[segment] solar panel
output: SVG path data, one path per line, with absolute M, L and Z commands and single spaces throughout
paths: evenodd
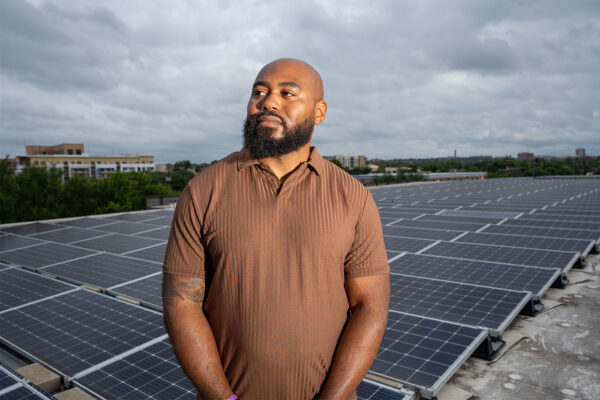
M 423 212 L 400 212 L 391 210 L 388 208 L 384 210 L 380 210 L 379 213 L 381 218 L 387 218 L 395 220 L 397 220 L 401 218 L 411 219 L 418 216 L 423 214 Z
M 390 278 L 391 284 L 391 293 L 390 310 L 473 326 L 486 328 L 501 333 L 523 308 L 531 295 L 527 292 L 493 288 L 403 275 L 392 274 Z
M 107 225 L 97 227 L 96 229 L 101 230 L 106 232 L 110 232 L 126 234 L 133 234 L 154 229 L 159 227 L 160 225 L 145 224 L 133 222 L 125 221 L 120 221 L 122 222 L 117 222 Z
M 388 387 L 371 380 L 363 379 L 359 385 L 356 391 L 357 400 L 411 400 L 413 397 L 411 393 L 405 390 Z
M 158 263 L 111 254 L 102 253 L 81 259 L 53 265 L 42 269 L 43 273 L 49 273 L 78 284 L 88 284 L 96 287 L 105 288 L 126 282 L 155 273 L 162 269 L 162 265 Z
M 570 221 L 591 222 L 600 223 L 600 216 L 596 217 L 586 216 L 577 216 L 561 215 L 553 213 L 549 213 L 539 212 L 535 211 L 537 212 L 530 214 L 531 213 L 523 214 L 522 218 L 525 218 L 529 220 L 540 220 L 563 221 Z
M 432 221 L 417 219 L 419 220 L 402 220 L 397 222 L 392 225 L 397 226 L 417 228 L 428 229 L 450 230 L 459 231 L 476 231 L 482 228 L 485 224 L 481 223 L 477 224 L 473 223 L 447 222 L 441 221 Z
M 403 237 L 436 240 L 450 240 L 463 233 L 460 231 L 449 231 L 433 229 L 427 229 L 396 226 L 383 226 L 383 234 L 385 235 Z
M 424 397 L 429 398 L 435 396 L 452 375 L 486 338 L 488 334 L 485 330 L 392 311 L 388 315 L 388 326 L 385 332 L 378 354 L 371 367 L 370 372 L 374 375 L 402 383 L 407 388 L 419 391 Z
M 507 226 L 521 226 L 540 227 L 544 227 L 568 229 L 574 229 L 589 230 L 597 232 L 597 233 L 600 238 L 600 223 L 575 221 L 577 222 L 567 221 L 558 221 L 536 220 L 529 220 L 522 217 L 517 219 L 510 219 L 505 221 L 502 225 Z
M 417 239 L 402 237 L 389 236 L 385 235 L 384 240 L 386 249 L 399 252 L 403 252 L 405 251 L 415 253 L 437 242 L 433 240 L 421 239 Z
M 507 218 L 513 218 L 518 216 L 521 212 L 493 211 L 478 210 L 464 209 L 457 210 L 446 210 L 442 211 L 439 215 L 452 216 L 480 217 L 491 218 L 498 218 L 502 219 Z
M 162 284 L 162 273 L 160 272 L 150 276 L 135 280 L 129 283 L 114 286 L 109 288 L 108 293 L 109 293 L 115 296 L 120 296 L 138 301 L 142 304 L 158 310 L 162 310 L 162 296 L 161 292 Z
M 4 312 L 11 308 L 71 290 L 75 289 L 75 287 L 66 283 L 51 279 L 35 273 L 16 268 L 10 268 L 0 271 L 0 312 Z
M 12 374 L 12 372 L 6 369 L 0 363 L 0 393 L 6 389 L 12 386 L 15 386 L 19 384 L 19 381 L 16 376 Z
M 544 250 L 527 249 L 512 247 L 485 245 L 480 245 L 468 243 L 446 242 L 440 242 L 426 250 L 421 254 L 427 254 L 455 258 L 496 262 L 550 268 L 557 268 L 567 272 L 578 260 L 581 254 L 574 252 L 567 252 Z
M 113 234 L 95 239 L 91 239 L 74 243 L 76 246 L 119 254 L 137 250 L 157 244 L 164 243 L 164 241 L 153 239 L 115 233 Z
M 100 236 L 106 235 L 106 232 L 82 228 L 74 227 L 70 227 L 64 229 L 48 232 L 37 234 L 30 236 L 39 239 L 41 239 L 61 243 L 68 243 Z
M 152 217 L 146 220 L 140 221 L 140 222 L 157 225 L 166 226 L 171 226 L 173 218 L 172 217 L 162 216 L 152 216 Z
M 592 240 L 565 239 L 551 238 L 545 238 L 534 236 L 516 235 L 469 232 L 452 241 L 457 242 L 480 244 L 486 244 L 517 247 L 536 249 L 541 249 L 567 251 L 575 251 L 580 253 L 585 257 L 593 248 L 594 244 Z
M 14 235 L 10 234 L 0 236 L 0 252 L 16 249 L 33 245 L 44 243 L 44 240 L 35 239 L 30 237 Z
M 152 217 L 154 213 L 127 213 L 123 214 L 114 216 L 111 216 L 111 219 L 120 220 L 120 221 L 139 222 L 146 220 L 147 220 Z
M 28 400 L 51 399 L 56 399 L 52 396 L 48 396 L 44 395 L 32 388 L 28 386 L 23 386 L 21 383 L 20 386 L 1 395 L 0 399 L 5 400 Z
M 556 238 L 594 240 L 597 243 L 600 239 L 600 234 L 597 232 L 583 230 L 537 227 L 529 227 L 497 225 L 491 225 L 480 231 L 487 233 L 498 233 L 505 234 L 524 235 Z
M 157 239 L 167 241 L 169 238 L 171 226 L 166 226 L 164 227 L 156 228 L 144 232 L 136 233 L 135 236 L 145 237 Z
M 20 375 L 0 364 L 0 399 L 5 400 L 37 400 L 41 399 L 52 400 L 56 398 L 44 392 L 42 393 L 41 389 L 35 388 L 27 383 Z
M 61 225 L 73 226 L 77 227 L 86 228 L 90 228 L 116 222 L 115 220 L 104 218 L 97 218 L 83 217 L 85 218 L 80 218 L 67 221 L 60 222 Z
M 470 217 L 466 216 L 438 215 L 432 214 L 426 214 L 415 220 L 427 221 L 444 222 L 461 222 L 481 224 L 495 224 L 501 221 L 501 218 Z
M 128 256 L 156 262 L 163 263 L 166 249 L 166 243 L 161 244 L 145 248 L 141 250 L 133 251 L 126 254 Z
M 65 261 L 87 256 L 97 252 L 78 247 L 50 242 L 25 248 L 0 253 L 0 261 L 11 263 L 17 265 L 34 269 Z
M 44 300 L 4 313 L 0 314 L 0 324 L 2 331 L 1 341 L 31 359 L 38 360 L 65 375 L 70 376 L 82 371 L 165 335 L 161 314 L 94 292 L 80 289 L 75 291 Z
M 54 224 L 36 222 L 32 223 L 3 228 L 2 227 L 2 231 L 22 235 L 27 235 L 65 228 L 63 226 Z
M 521 266 L 508 264 L 450 258 L 420 254 L 406 254 L 390 262 L 390 268 L 393 273 L 464 283 L 522 291 L 529 291 L 538 296 L 542 295 L 560 275 L 560 269 Z
M 145 215 L 150 216 L 165 216 L 170 217 L 172 218 L 174 214 L 174 210 L 162 210 L 158 211 L 150 211 L 145 214 Z
M 163 340 L 88 374 L 76 378 L 75 383 L 88 389 L 107 399 L 148 399 L 171 400 L 187 399 L 192 400 L 196 399 L 196 389 L 184 373 L 172 352 L 171 345 L 168 340 Z

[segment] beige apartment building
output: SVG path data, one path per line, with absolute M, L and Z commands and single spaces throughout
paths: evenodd
M 137 154 L 133 154 L 114 156 L 106 156 L 88 155 L 84 153 L 84 148 L 83 144 L 62 144 L 54 146 L 26 146 L 26 156 L 16 156 L 16 172 L 19 173 L 27 166 L 43 167 L 48 168 L 63 168 L 64 176 L 69 177 L 76 175 L 85 176 L 95 178 L 103 178 L 117 171 L 123 172 L 154 171 L 155 168 L 153 156 Z

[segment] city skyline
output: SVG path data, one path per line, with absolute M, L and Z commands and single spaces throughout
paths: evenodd
M 322 154 L 364 154 L 373 159 L 451 157 L 455 148 L 459 157 L 482 154 L 498 157 L 526 152 L 554 156 L 574 156 L 576 147 L 584 147 L 588 155 L 600 155 L 600 110 L 600 52 L 600 5 L 592 0 L 568 4 L 557 1 L 540 2 L 485 2 L 457 1 L 450 4 L 427 2 L 378 2 L 368 6 L 358 2 L 347 2 L 342 6 L 326 2 L 276 2 L 218 3 L 143 1 L 136 2 L 52 1 L 7 0 L 0 3 L 0 86 L 0 156 L 23 154 L 25 145 L 49 145 L 67 142 L 84 143 L 89 154 L 141 153 L 154 155 L 156 163 L 189 160 L 208 163 L 242 147 L 241 127 L 252 82 L 261 65 L 273 59 L 290 55 L 310 62 L 322 73 L 329 110 L 325 123 L 316 128 L 313 141 Z

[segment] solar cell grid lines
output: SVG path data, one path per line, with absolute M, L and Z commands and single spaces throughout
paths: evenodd
M 159 337 L 165 335 L 161 314 L 100 294 L 80 289 L 79 290 L 51 298 L 0 314 L 0 323 L 3 327 L 1 340 L 10 347 L 15 348 L 51 366 L 66 376 L 71 376 Z
M 154 228 L 150 230 L 137 233 L 134 235 L 136 236 L 152 238 L 162 240 L 168 240 L 170 233 L 170 226 L 164 226 L 166 227 L 162 227 Z
M 164 255 L 166 250 L 166 243 L 156 245 L 145 248 L 141 250 L 134 251 L 128 252 L 124 255 L 131 257 L 162 263 L 164 259 Z
M 35 222 L 36 223 L 23 224 L 10 227 L 2 228 L 2 231 L 15 234 L 22 235 L 27 235 L 65 228 L 60 225 L 47 223 Z
M 566 252 L 546 250 L 525 249 L 521 248 L 504 246 L 482 245 L 468 243 L 446 242 L 440 242 L 426 250 L 421 254 L 427 254 L 453 258 L 488 261 L 528 266 L 535 266 L 549 268 L 558 268 L 565 272 L 569 270 L 579 258 L 581 254 L 574 252 Z
M 74 227 L 66 227 L 68 228 L 57 230 L 31 235 L 30 237 L 49 241 L 68 244 L 77 241 L 101 236 L 106 234 L 106 232 L 96 230 Z
M 386 387 L 382 385 L 366 379 L 364 379 L 359 385 L 356 391 L 357 400 L 405 400 L 412 397 L 411 395 L 407 395 L 405 391 L 398 389 Z
M 158 273 L 153 275 L 124 284 L 114 287 L 109 288 L 109 293 L 116 296 L 120 296 L 139 301 L 143 304 L 155 309 L 162 310 L 162 296 L 161 292 L 162 282 L 162 273 Z
M 4 235 L 0 236 L 0 252 L 11 250 L 44 243 L 44 241 L 42 240 L 24 236 L 9 234 Z
M 507 220 L 501 225 L 510 226 L 517 226 L 540 227 L 560 228 L 567 229 L 572 229 L 589 230 L 594 231 L 598 233 L 598 237 L 600 237 L 600 223 L 588 222 L 583 222 L 579 221 L 575 222 L 565 221 L 558 221 L 536 220 L 529 220 L 522 218 L 517 219 Z
M 11 268 L 0 270 L 0 312 L 3 312 L 14 307 L 19 306 L 60 293 L 75 289 L 75 287 L 66 283 L 16 268 Z
M 593 240 L 598 242 L 600 235 L 598 232 L 582 230 L 556 228 L 540 227 L 535 227 L 500 225 L 490 225 L 479 232 L 492 233 L 537 236 L 542 237 L 557 238 L 572 239 Z
M 61 225 L 78 227 L 83 228 L 92 228 L 98 226 L 116 222 L 116 220 L 112 220 L 107 218 L 100 218 L 85 217 L 66 221 L 61 221 L 60 223 Z
M 154 229 L 161 227 L 160 225 L 147 224 L 125 221 L 121 221 L 110 224 L 97 227 L 96 229 L 107 232 L 110 232 L 126 234 L 133 234 Z
M 87 240 L 74 243 L 77 246 L 101 251 L 105 251 L 113 253 L 120 254 L 144 248 L 158 244 L 164 243 L 164 241 L 155 239 L 132 236 L 116 233 L 114 233 L 109 235 L 95 239 L 94 238 Z
M 76 378 L 75 383 L 88 389 L 107 399 L 121 400 L 138 399 L 179 400 L 194 400 L 196 396 L 196 389 L 183 372 L 172 351 L 168 340 L 163 340 L 124 358 L 83 376 Z
M 103 253 L 82 259 L 65 262 L 41 269 L 43 272 L 52 274 L 73 282 L 80 284 L 88 284 L 96 287 L 105 288 L 109 287 L 135 279 L 152 274 L 161 270 L 162 265 L 158 263 L 111 254 Z
M 503 218 L 495 218 L 475 217 L 461 216 L 443 215 L 427 214 L 418 218 L 417 220 L 429 221 L 440 222 L 459 222 L 481 224 L 495 224 L 501 221 Z
M 25 267 L 35 269 L 65 261 L 89 256 L 98 252 L 90 250 L 68 245 L 61 244 L 50 242 L 42 244 L 0 253 L 0 261 L 6 262 Z
M 388 325 L 377 356 L 370 369 L 372 374 L 403 383 L 407 388 L 419 390 L 424 396 L 429 398 L 435 396 L 452 374 L 487 336 L 487 332 L 484 330 L 397 312 L 389 312 L 388 317 Z
M 529 267 L 500 263 L 458 259 L 420 254 L 405 254 L 390 262 L 391 272 L 412 276 L 422 277 L 492 287 L 502 288 L 521 291 L 529 291 L 536 295 L 541 296 L 559 276 L 560 269 Z
M 389 236 L 385 235 L 384 238 L 386 249 L 398 252 L 410 252 L 415 253 L 437 242 L 433 240 L 421 239 L 416 239 L 404 237 L 399 237 Z
M 593 247 L 593 241 L 589 240 L 554 238 L 545 238 L 534 236 L 501 234 L 468 232 L 464 235 L 457 238 L 454 242 L 497 245 L 526 248 L 535 249 L 541 249 L 567 251 L 575 251 L 581 253 L 583 257 L 588 254 Z
M 390 276 L 391 286 L 391 295 L 390 310 L 441 320 L 490 329 L 498 333 L 502 332 L 523 307 L 530 297 L 529 293 L 503 289 L 498 289 L 453 282 L 446 282 L 438 280 L 394 274 Z
M 421 239 L 438 240 L 451 240 L 464 232 L 460 231 L 449 231 L 433 229 L 417 228 L 399 226 L 395 226 L 383 226 L 383 234 L 385 235 L 401 237 Z
M 480 223 L 468 223 L 454 222 L 436 221 L 432 221 L 417 219 L 419 220 L 402 220 L 395 223 L 390 226 L 399 226 L 415 228 L 430 229 L 443 230 L 466 231 L 476 231 L 482 228 L 486 224 Z

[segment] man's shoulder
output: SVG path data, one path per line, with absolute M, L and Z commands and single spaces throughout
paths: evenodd
M 236 172 L 238 167 L 238 162 L 242 156 L 242 151 L 238 151 L 232 153 L 225 157 L 215 162 L 199 173 L 189 181 L 188 185 L 192 188 L 201 187 L 206 188 L 206 185 L 214 184 L 221 180 L 225 179 Z

